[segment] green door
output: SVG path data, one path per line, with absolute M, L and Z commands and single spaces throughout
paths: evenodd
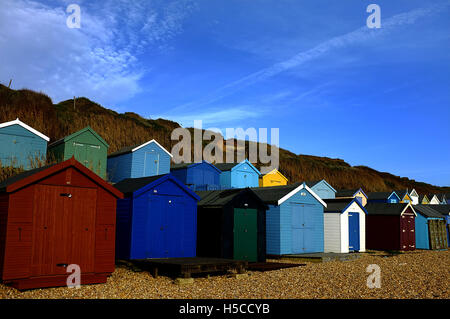
M 252 262 L 257 262 L 257 209 L 243 209 L 235 208 L 234 211 L 234 259 L 239 260 L 244 260 Z
M 73 142 L 73 154 L 76 160 L 87 167 L 89 166 L 89 163 L 87 159 L 86 149 L 86 145 L 83 143 Z

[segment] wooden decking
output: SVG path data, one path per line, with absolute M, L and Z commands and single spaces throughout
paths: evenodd
M 284 255 L 278 256 L 272 255 L 267 257 L 273 259 L 290 260 L 309 262 L 318 262 L 341 261 L 347 261 L 354 260 L 359 258 L 363 255 L 359 253 L 309 253 L 305 254 L 300 254 Z
M 258 271 L 262 272 L 276 270 L 287 268 L 291 268 L 295 267 L 306 266 L 306 264 L 294 263 L 274 262 L 262 262 L 258 263 L 249 263 L 247 269 L 251 271 Z
M 155 279 L 160 273 L 183 278 L 190 278 L 192 274 L 224 272 L 230 272 L 245 273 L 248 265 L 248 261 L 239 261 L 226 259 L 214 258 L 193 257 L 191 258 L 178 258 L 156 259 L 133 260 L 132 263 L 141 269 L 150 272 Z

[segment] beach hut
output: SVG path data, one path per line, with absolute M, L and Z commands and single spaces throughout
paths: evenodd
M 413 207 L 417 214 L 415 221 L 415 231 L 416 249 L 443 249 L 448 247 L 446 225 L 445 217 L 439 212 L 432 208 L 433 205 L 417 205 Z
M 221 171 L 220 180 L 220 184 L 222 189 L 238 188 L 255 187 L 259 187 L 259 178 L 261 174 L 258 169 L 251 164 L 246 158 L 245 160 L 239 163 L 219 163 L 214 165 Z
M 190 189 L 170 174 L 164 175 L 125 179 L 113 186 L 123 193 L 125 198 L 117 202 L 117 245 L 116 254 L 118 259 L 132 260 L 136 259 L 196 257 L 197 219 L 197 202 L 200 198 Z
M 367 194 L 368 198 L 368 203 L 399 203 L 400 199 L 396 192 L 371 192 Z
M 51 160 L 55 160 L 59 162 L 67 160 L 74 156 L 76 160 L 90 169 L 105 180 L 106 176 L 107 154 L 109 146 L 104 139 L 97 134 L 92 128 L 88 126 L 81 130 L 49 144 L 48 149 L 48 153 Z
M 367 211 L 366 226 L 366 248 L 378 250 L 399 250 L 403 251 L 415 249 L 415 227 L 414 223 L 416 214 L 411 203 L 399 203 L 395 204 L 387 203 L 369 203 L 364 207 Z
M 429 203 L 427 204 L 433 205 L 437 205 L 441 204 L 441 203 L 437 195 L 433 194 L 429 194 L 431 195 L 427 195 L 428 199 L 429 199 Z
M 288 181 L 288 179 L 276 169 L 273 169 L 272 171 L 262 176 L 260 176 L 259 181 L 259 187 L 280 186 L 287 185 Z
M 437 196 L 440 203 L 440 204 L 445 205 L 447 204 L 447 195 L 445 194 L 437 194 L 439 195 L 435 195 Z
M 325 199 L 327 206 L 324 210 L 324 253 L 332 252 L 334 253 L 365 252 L 365 221 L 367 212 L 360 202 L 356 199 Z
M 427 195 L 420 195 L 419 198 L 419 204 L 429 204 L 429 199 Z
M 0 162 L 1 166 L 21 167 L 26 170 L 33 168 L 33 164 L 37 162 L 45 162 L 46 158 L 48 137 L 22 122 L 18 118 L 16 120 L 0 124 Z
M 410 197 L 412 201 L 412 204 L 415 205 L 419 204 L 419 197 L 420 197 L 416 190 L 414 188 L 409 194 Z
M 408 190 L 404 189 L 405 190 L 395 190 L 396 195 L 397 194 L 400 199 L 400 203 L 412 203 L 412 200 L 409 194 Z
M 73 158 L 64 162 L 28 171 L 10 178 L 0 184 L 0 277 L 2 281 L 19 289 L 25 289 L 58 286 L 65 286 L 68 275 L 66 266 L 74 264 L 80 266 L 81 276 L 81 284 L 104 283 L 115 267 L 115 212 L 117 199 L 123 197 L 122 193 L 113 187 Z
M 251 262 L 264 262 L 266 258 L 266 213 L 267 207 L 255 193 L 248 188 L 243 189 L 234 189 L 211 191 L 200 191 L 196 193 L 202 198 L 198 204 L 198 229 L 197 254 L 201 257 L 208 257 L 223 258 L 239 260 L 245 260 Z
M 430 205 L 430 207 L 436 211 L 437 211 L 442 214 L 442 215 L 445 219 L 446 223 L 447 239 L 447 242 L 450 248 L 450 204 L 445 204 L 447 205 Z
M 368 198 L 367 196 L 361 188 L 357 189 L 343 190 L 338 190 L 335 195 L 335 198 L 346 198 L 350 199 L 351 198 L 355 198 L 361 201 L 361 202 L 364 207 L 367 203 Z
M 170 173 L 170 163 L 173 156 L 155 140 L 152 140 L 145 143 L 123 148 L 118 151 L 113 153 L 108 156 L 108 166 L 107 168 L 109 180 L 115 183 L 127 178 L 138 178 L 143 177 L 156 176 Z
M 212 190 L 220 190 L 220 177 L 221 171 L 214 166 L 210 163 L 206 161 L 203 161 L 199 163 L 189 163 L 173 164 L 171 167 L 171 174 L 177 178 L 186 185 L 190 188 L 195 191 Z
M 324 252 L 324 209 L 327 205 L 321 198 L 304 183 L 297 183 L 291 185 L 274 187 L 254 188 L 252 189 L 263 201 L 269 208 L 266 214 L 266 232 L 267 254 L 274 255 L 283 255 Z
M 335 198 L 336 191 L 326 180 L 322 179 L 323 180 L 315 181 L 310 181 L 306 182 L 306 185 L 312 189 L 321 199 L 331 199 Z

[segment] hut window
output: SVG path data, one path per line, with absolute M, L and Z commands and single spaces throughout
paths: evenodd
M 306 196 L 306 192 L 301 192 L 301 196 Z

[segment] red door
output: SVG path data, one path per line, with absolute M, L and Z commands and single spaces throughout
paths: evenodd
M 67 274 L 66 266 L 70 264 L 76 264 L 80 266 L 82 273 L 94 272 L 95 239 L 96 189 L 58 186 L 37 185 L 35 195 L 34 227 L 33 240 L 32 267 L 32 276 Z
M 415 250 L 415 222 L 414 215 L 409 215 L 405 214 L 401 216 L 400 224 L 401 228 L 401 235 L 400 250 Z

